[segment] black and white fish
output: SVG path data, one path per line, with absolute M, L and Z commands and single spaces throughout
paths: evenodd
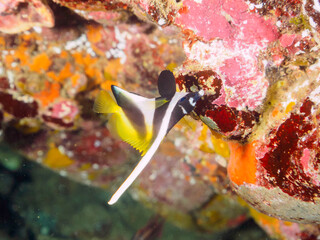
M 107 91 L 101 91 L 96 98 L 94 105 L 94 111 L 98 113 L 111 114 L 108 123 L 108 129 L 142 153 L 142 158 L 128 177 L 114 194 L 108 203 L 111 205 L 115 203 L 139 175 L 149 162 L 157 150 L 163 139 L 166 135 L 178 121 L 193 110 L 197 102 L 203 95 L 203 91 L 195 92 L 176 92 L 176 85 L 174 76 L 172 72 L 166 70 L 162 71 L 158 79 L 158 88 L 160 97 L 156 98 L 146 98 L 141 96 L 124 90 L 116 86 L 112 85 L 111 89 L 113 96 Z

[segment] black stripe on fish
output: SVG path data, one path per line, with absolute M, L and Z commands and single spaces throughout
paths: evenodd
M 155 109 L 153 121 L 153 136 L 157 136 L 158 133 L 165 114 L 170 103 L 170 101 Z
M 191 112 L 194 108 L 196 103 L 199 99 L 201 97 L 198 92 L 190 93 L 189 93 L 180 99 L 178 103 L 176 105 L 171 115 L 168 127 L 167 133 L 172 129 L 174 125 L 180 121 L 183 117 Z
M 145 121 L 145 117 L 142 112 L 139 108 L 133 101 L 134 100 L 126 96 L 125 95 L 126 91 L 125 91 L 120 88 L 116 86 L 112 85 L 111 88 L 118 105 L 120 106 L 130 121 L 137 131 L 137 132 L 143 136 L 145 136 L 147 132 Z M 135 95 L 142 97 L 136 94 L 134 94 L 134 95 Z
M 179 101 L 174 108 L 172 112 L 167 130 L 166 129 L 167 133 L 172 129 L 175 124 L 181 120 L 184 116 L 188 114 L 193 110 L 198 99 L 201 97 L 198 92 L 194 92 L 196 93 L 189 93 L 183 96 Z M 168 107 L 171 102 L 172 101 L 170 101 L 155 110 L 153 122 L 153 136 L 157 135 L 162 122 L 165 115 Z

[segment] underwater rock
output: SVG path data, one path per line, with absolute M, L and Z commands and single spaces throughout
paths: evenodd
M 251 215 L 258 224 L 267 232 L 269 236 L 275 239 L 285 239 L 289 240 L 304 239 L 317 239 L 317 237 L 320 234 L 318 224 L 299 224 L 294 222 L 290 222 L 281 220 L 271 217 L 259 212 L 251 207 L 249 209 Z
M 16 147 L 27 156 L 62 175 L 91 186 L 96 186 L 104 188 L 114 188 L 127 174 L 131 170 L 137 154 L 129 149 L 127 145 L 114 138 L 92 112 L 93 100 L 97 93 L 98 85 L 105 89 L 110 89 L 111 84 L 124 85 L 129 89 L 145 95 L 154 95 L 155 85 L 159 72 L 166 66 L 173 68 L 183 61 L 184 55 L 177 39 L 175 30 L 169 27 L 163 34 L 158 30 L 154 30 L 150 33 L 146 33 L 151 26 L 145 25 L 132 27 L 122 23 L 115 27 L 105 27 L 90 23 L 81 27 L 82 33 L 78 34 L 61 29 L 58 33 L 55 29 L 43 29 L 24 33 L 14 36 L 3 35 L 3 67 L 10 75 L 4 74 L 4 88 L 12 88 L 16 91 L 33 99 L 38 104 L 39 112 L 27 120 L 14 124 L 6 119 L 5 140 Z M 180 222 L 191 221 L 187 226 L 196 229 L 205 229 L 209 232 L 219 232 L 222 228 L 227 229 L 238 226 L 246 219 L 246 211 L 235 201 L 226 197 L 219 201 L 214 200 L 212 206 L 226 205 L 226 202 L 235 207 L 226 211 L 235 213 L 225 217 L 219 227 L 211 228 L 213 218 L 206 218 L 207 209 L 200 213 L 197 208 L 206 202 L 213 191 L 213 184 L 218 185 L 217 179 L 226 179 L 226 171 L 218 168 L 214 159 L 210 159 L 209 153 L 206 161 L 202 158 L 202 164 L 197 163 L 202 153 L 198 152 L 198 158 L 193 157 L 192 164 L 186 167 L 190 176 L 190 169 L 195 169 L 195 174 L 201 175 L 202 180 L 197 180 L 200 184 L 192 185 L 193 178 L 181 182 L 186 188 L 185 193 L 192 192 L 199 192 L 196 187 L 201 186 L 203 197 L 189 199 L 183 209 L 185 220 Z M 206 141 L 207 137 L 202 137 L 201 145 L 206 151 L 213 152 L 213 147 L 207 146 Z M 170 152 L 166 151 L 162 156 L 169 167 Z M 194 210 L 194 215 L 198 214 L 199 223 L 193 221 L 189 211 Z M 219 150 L 222 155 L 227 156 L 228 152 L 226 144 Z M 156 202 L 158 198 L 150 193 L 150 202 Z M 177 195 L 174 199 L 176 207 L 180 201 Z M 164 203 L 163 209 L 169 209 L 168 201 Z M 220 156 L 221 163 L 226 165 L 226 160 Z M 222 143 L 217 141 L 212 144 L 217 146 Z M 239 221 L 235 221 L 239 215 L 243 216 Z M 221 177 L 215 174 L 216 168 L 219 173 Z M 179 215 L 178 209 L 172 213 Z M 179 167 L 179 158 L 175 164 Z M 214 206 L 210 211 L 215 213 Z M 184 148 L 189 149 L 186 144 Z
M 288 84 L 288 88 L 294 87 L 289 97 L 287 90 L 284 97 L 280 95 L 283 90 L 274 90 L 282 103 L 288 102 L 290 110 L 286 107 L 276 105 L 265 111 L 261 121 L 263 122 L 256 130 L 250 142 L 243 145 L 233 143 L 231 146 L 231 156 L 228 168 L 229 176 L 231 180 L 235 185 L 237 192 L 246 199 L 255 207 L 261 211 L 285 220 L 306 223 L 318 223 L 320 214 L 319 196 L 320 188 L 319 184 L 318 153 L 318 107 L 319 87 L 313 88 L 314 83 L 318 85 L 319 78 L 318 77 L 319 69 L 316 64 L 310 74 L 300 73 L 293 85 Z M 291 97 L 299 94 L 299 101 L 292 103 L 284 100 L 294 101 Z M 277 118 L 279 114 L 283 116 L 279 119 L 270 123 L 265 123 L 271 118 Z M 239 166 L 246 166 L 246 173 L 244 174 Z M 300 83 L 298 90 L 295 84 L 299 84 L 299 80 L 303 81 L 304 87 Z
M 121 176 L 125 175 L 128 171 L 127 167 L 131 166 L 134 153 L 126 144 L 112 137 L 107 129 L 98 122 L 89 121 L 82 123 L 77 131 L 61 131 L 54 133 L 47 130 L 39 132 L 35 134 L 27 136 L 30 144 L 19 145 L 19 148 L 26 156 L 39 162 L 53 170 L 57 171 L 61 176 L 68 177 L 84 184 L 105 188 L 116 183 L 115 181 L 120 181 Z
M 85 1 L 81 0 L 75 0 L 71 2 L 67 0 L 52 0 L 55 2 L 72 9 L 82 10 L 91 11 L 102 10 L 110 10 L 127 9 L 127 4 L 122 1 L 117 0 L 112 2 L 104 0 L 100 1 L 92 0 Z
M 257 239 L 268 239 L 261 229 L 254 224 L 244 226 L 230 233 L 216 234 L 203 234 L 178 228 L 168 222 L 127 195 L 116 205 L 111 208 L 107 207 L 105 195 L 107 191 L 97 188 L 89 187 L 58 175 L 43 166 L 25 159 L 7 146 L 0 145 L 1 156 L 8 156 L 21 159 L 21 164 L 18 169 L 11 170 L 0 164 L 0 179 L 4 181 L 3 174 L 11 176 L 9 182 L 1 181 L 0 198 L 0 236 L 2 240 L 36 238 L 42 240 L 59 240 L 76 238 L 80 240 L 92 239 L 101 240 L 106 238 L 111 240 L 136 238 L 161 239 L 199 239 L 206 240 L 219 238 L 224 239 L 230 237 L 235 240 L 238 235 L 245 236 L 254 234 Z
M 31 0 L 27 1 L 23 0 L 5 0 L 0 2 L 0 31 L 3 32 L 12 34 L 21 32 L 29 29 L 33 27 L 53 27 L 54 23 L 54 19 L 53 14 L 51 10 L 48 6 L 45 0 Z
M 129 15 L 127 9 L 132 12 L 140 19 L 147 22 L 152 22 L 156 23 L 160 26 L 165 26 L 170 25 L 173 20 L 175 15 L 181 6 L 181 3 L 174 1 L 139 1 L 141 0 L 135 1 L 122 0 L 110 1 L 106 0 L 98 1 L 91 0 L 87 1 L 77 0 L 71 2 L 67 0 L 52 0 L 55 2 L 72 9 L 76 10 L 78 13 L 86 18 L 93 19 L 103 24 L 106 23 L 108 24 L 110 17 L 118 19 L 119 14 L 124 21 Z M 113 11 L 113 14 L 110 12 Z

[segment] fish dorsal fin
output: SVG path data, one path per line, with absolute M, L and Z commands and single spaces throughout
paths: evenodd
M 110 92 L 102 90 L 102 91 L 99 92 L 98 95 L 95 100 L 93 108 L 94 112 L 99 113 L 103 113 L 105 114 L 110 113 L 114 113 L 118 111 L 119 111 L 120 108 L 116 103 L 114 99 L 111 95 Z
M 129 103 L 130 106 L 133 103 L 139 104 L 142 102 L 148 105 L 147 101 L 148 102 L 152 102 L 150 101 L 154 99 L 152 99 L 146 98 L 134 93 L 129 92 L 118 87 L 114 85 L 112 85 L 111 88 L 114 96 L 116 100 L 118 105 L 122 108 L 127 108 Z M 152 109 L 152 106 L 151 107 Z
M 170 99 L 173 97 L 176 92 L 176 85 L 175 78 L 172 72 L 168 70 L 165 70 L 161 72 L 158 79 L 158 89 L 160 96 L 165 98 Z

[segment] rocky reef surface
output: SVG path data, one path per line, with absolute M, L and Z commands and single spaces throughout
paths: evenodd
M 63 176 L 91 186 L 112 190 L 116 189 L 133 167 L 140 155 L 126 144 L 112 136 L 105 126 L 108 116 L 101 118 L 93 113 L 92 106 L 99 89 L 109 90 L 112 84 L 147 97 L 156 96 L 156 83 L 159 73 L 164 69 L 172 70 L 176 78 L 177 88 L 181 91 L 204 91 L 205 95 L 198 102 L 190 117 L 183 119 L 168 135 L 151 163 L 139 178 L 129 194 L 167 220 L 187 229 L 212 233 L 230 231 L 252 217 L 270 236 L 280 239 L 313 239 L 319 235 L 320 211 L 319 134 L 319 54 L 320 6 L 317 1 L 237 0 L 185 0 L 181 1 L 141 0 L 130 1 L 84 0 L 17 0 L 11 1 L 1 0 L 0 5 L 0 100 L 1 140 L 27 157 Z

